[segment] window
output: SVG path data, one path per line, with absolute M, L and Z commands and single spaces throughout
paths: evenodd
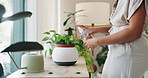
M 10 44 L 22 41 L 24 41 L 24 29 L 25 31 L 24 27 L 25 25 L 23 24 L 25 24 L 23 19 L 13 22 L 8 21 L 0 24 L 0 51 L 1 51 L 10 45 Z M 19 12 L 23 11 L 24 9 L 25 0 L 0 0 L 0 4 L 4 5 L 6 9 L 6 12 L 4 16 L 2 17 L 6 17 L 16 13 Z M 14 64 L 11 61 L 9 55 L 8 57 L 7 53 L 3 53 L 1 54 L 0 52 L 0 63 L 2 63 L 4 70 L 5 77 L 13 72 L 17 70 L 15 66 L 14 68 Z M 21 61 L 21 57 L 22 53 L 11 53 L 12 56 L 18 65 L 20 66 Z
M 12 33 L 11 29 L 12 31 L 13 22 L 3 22 L 5 23 L 1 23 L 0 26 L 0 51 L 1 51 L 11 44 L 11 31 Z M 4 74 L 6 75 L 10 73 L 10 60 L 9 56 L 5 53 L 1 54 L 0 55 L 0 63 L 2 63 L 4 70 Z M 6 17 L 12 15 L 13 11 L 12 7 L 12 3 L 11 0 L 0 0 L 0 4 L 4 5 L 5 9 L 6 7 L 6 12 L 3 17 Z

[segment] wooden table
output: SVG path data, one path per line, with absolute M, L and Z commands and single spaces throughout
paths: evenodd
M 72 66 L 59 66 L 55 64 L 52 60 L 53 59 L 47 58 L 43 60 L 45 60 L 44 65 L 44 70 L 45 68 L 44 72 L 36 73 L 28 73 L 22 74 L 23 71 L 21 70 L 19 70 L 13 73 L 6 78 L 89 78 L 89 76 L 86 66 L 85 61 L 83 57 L 79 57 L 79 58 L 76 64 Z

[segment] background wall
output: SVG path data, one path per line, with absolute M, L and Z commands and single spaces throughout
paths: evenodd
M 52 10 L 51 12 L 52 8 L 52 0 L 38 0 L 37 5 L 38 5 L 37 9 L 38 8 L 37 12 L 38 10 L 38 21 L 37 19 L 38 23 L 37 21 L 38 27 L 38 41 L 42 43 L 41 40 L 42 39 L 44 35 L 43 36 L 43 32 L 48 31 L 49 31 L 50 27 L 51 25 L 52 27 L 52 23 L 51 20 L 52 22 L 51 16 L 52 18 Z

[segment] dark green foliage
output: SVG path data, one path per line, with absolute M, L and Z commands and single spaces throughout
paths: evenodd
M 148 29 L 145 30 L 145 31 L 148 36 Z
M 107 56 L 107 54 L 109 50 L 107 45 L 101 46 L 102 48 L 102 49 L 97 55 L 96 60 L 99 66 L 103 65 L 105 63 Z
M 67 17 L 65 21 L 63 22 L 63 26 L 65 26 L 65 29 L 71 27 L 73 27 L 69 25 L 74 24 L 74 27 L 76 25 L 76 21 L 75 20 L 76 16 L 75 15 L 80 12 L 84 10 L 78 10 L 80 11 L 72 12 L 65 12 L 63 13 L 67 13 Z
M 4 75 L 3 67 L 2 66 L 0 62 L 0 78 Z
M 48 32 L 43 33 L 49 36 L 44 37 L 42 40 L 42 41 L 46 41 L 46 43 L 54 44 L 52 43 L 57 44 L 74 44 L 79 45 L 83 45 L 82 41 L 83 42 L 82 40 L 78 38 L 73 35 L 61 35 L 57 33 L 55 32 L 57 31 L 51 30 Z M 81 44 L 79 44 L 79 43 L 80 43 Z
M 68 21 L 71 17 L 68 18 L 64 21 L 63 26 L 66 26 Z

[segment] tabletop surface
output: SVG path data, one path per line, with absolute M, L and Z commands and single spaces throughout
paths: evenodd
M 54 63 L 51 58 L 45 58 L 44 61 L 44 72 L 36 73 L 29 73 L 21 74 L 24 72 L 21 70 L 19 70 L 13 73 L 6 78 L 89 78 L 89 76 L 86 66 L 85 61 L 83 57 L 79 57 L 79 58 L 75 65 L 69 66 L 59 66 Z

